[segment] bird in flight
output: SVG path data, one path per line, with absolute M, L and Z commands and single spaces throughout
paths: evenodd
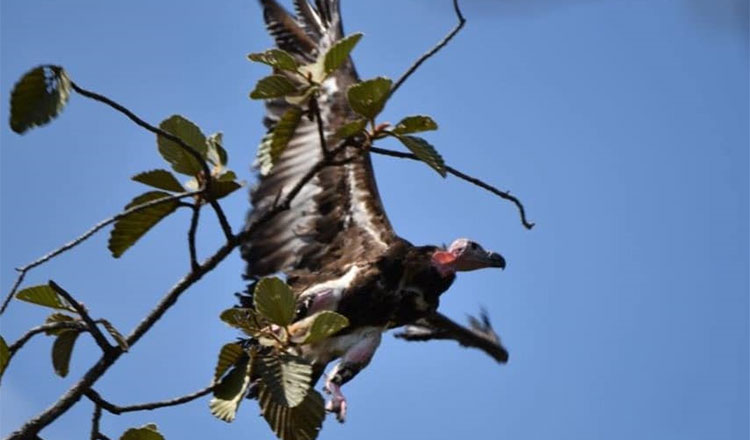
M 507 362 L 508 356 L 484 313 L 479 319 L 470 318 L 470 328 L 463 327 L 438 312 L 439 298 L 454 282 L 457 272 L 505 267 L 505 260 L 500 254 L 486 250 L 475 241 L 460 237 L 448 246 L 415 246 L 395 233 L 386 214 L 377 189 L 369 153 L 363 148 L 342 149 L 343 164 L 324 168 L 302 188 L 287 210 L 255 229 L 243 245 L 242 254 L 247 263 L 246 277 L 252 280 L 282 272 L 297 297 L 297 323 L 323 310 L 335 311 L 349 319 L 349 326 L 325 340 L 303 346 L 301 355 L 313 365 L 313 384 L 323 375 L 328 363 L 341 359 L 326 376 L 325 389 L 331 396 L 325 407 L 343 422 L 348 406 L 340 387 L 356 376 L 371 360 L 381 340 L 382 333 L 392 328 L 405 327 L 398 336 L 408 340 L 452 339 L 465 346 L 479 348 L 501 363 Z M 261 0 L 265 23 L 277 46 L 292 55 L 301 63 L 313 63 L 318 56 L 344 37 L 338 0 L 316 0 L 314 5 L 304 0 L 294 0 L 295 14 L 289 13 L 274 0 Z M 247 217 L 249 225 L 280 201 L 314 165 L 323 158 L 324 150 L 316 121 L 303 116 L 287 146 L 271 170 L 260 175 L 258 184 L 251 190 L 252 209 Z M 339 128 L 356 117 L 346 99 L 347 89 L 360 81 L 350 58 L 322 84 L 316 100 L 327 145 L 334 145 L 333 135 Z M 291 104 L 282 98 L 267 101 L 266 128 L 273 129 Z M 351 143 L 364 142 L 363 138 L 353 137 Z

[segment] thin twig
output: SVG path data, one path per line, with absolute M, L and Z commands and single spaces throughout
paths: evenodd
M 3 301 L 2 305 L 0 308 L 0 316 L 4 312 L 13 297 L 13 296 L 20 286 L 24 279 L 27 271 L 30 270 L 25 267 L 24 268 L 16 269 L 19 273 L 10 291 L 6 297 Z
M 320 143 L 323 154 L 324 157 L 328 157 L 330 153 L 327 146 L 324 130 L 322 117 L 318 103 L 317 99 L 314 95 L 310 100 L 310 109 L 314 114 L 316 121 Z
M 9 346 L 9 360 L 35 335 L 46 332 L 63 329 L 72 329 L 84 331 L 88 330 L 85 324 L 79 321 L 62 321 L 60 322 L 48 323 L 33 328 L 29 330 L 16 341 Z
M 92 389 L 87 390 L 84 395 L 97 405 L 111 413 L 117 415 L 128 412 L 142 411 L 147 410 L 152 410 L 165 407 L 181 405 L 206 395 L 213 391 L 214 385 L 212 385 L 186 395 L 168 400 L 163 401 L 146 403 L 126 406 L 121 406 L 115 405 L 105 400 L 99 393 Z
M 84 96 L 107 105 L 123 114 L 139 126 L 153 133 L 163 137 L 179 145 L 182 149 L 193 157 L 200 165 L 205 178 L 205 183 L 202 192 L 207 195 L 211 194 L 212 181 L 210 170 L 206 161 L 201 155 L 196 148 L 192 147 L 180 138 L 170 133 L 152 125 L 137 116 L 127 108 L 105 96 L 96 93 L 82 88 L 71 80 L 71 87 L 78 93 Z M 233 235 L 232 230 L 223 211 L 218 202 L 210 197 L 207 197 L 218 218 L 222 229 L 227 239 L 230 239 Z
M 102 409 L 100 405 L 95 404 L 93 413 L 92 418 L 92 424 L 90 440 L 98 440 L 100 437 L 99 427 L 100 425 L 100 421 L 102 413 Z
M 462 29 L 466 21 L 461 11 L 457 0 L 453 0 L 453 5 L 458 21 L 457 25 L 440 41 L 432 48 L 415 61 L 401 76 L 393 85 L 389 93 L 389 97 L 393 95 L 400 86 L 427 60 L 448 44 L 453 37 Z
M 189 229 L 188 234 L 188 240 L 190 259 L 191 270 L 195 270 L 199 264 L 197 259 L 196 242 L 196 233 L 199 220 L 200 210 L 200 206 L 197 204 L 191 206 L 193 210 Z
M 29 330 L 16 341 L 8 347 L 9 354 L 6 363 L 6 368 L 11 361 L 15 354 L 19 352 L 22 347 L 34 336 L 41 333 L 51 331 L 65 329 L 73 329 L 81 331 L 88 331 L 87 327 L 83 322 L 77 321 L 63 321 L 59 322 L 56 322 L 44 324 L 33 328 Z
M 95 322 L 88 313 L 87 309 L 80 303 L 67 291 L 53 281 L 51 279 L 48 284 L 57 294 L 61 296 L 69 302 L 80 316 L 87 326 L 91 335 L 102 350 L 102 351 L 106 353 L 114 348 L 108 341 Z
M 32 269 L 46 262 L 64 252 L 80 244 L 106 226 L 126 216 L 160 204 L 193 196 L 202 193 L 198 190 L 178 194 L 154 200 L 135 206 L 107 219 L 101 221 L 83 234 L 71 241 L 48 253 L 36 260 L 24 266 L 17 269 L 19 274 L 11 290 L 4 300 L 0 311 L 0 315 L 4 312 L 13 296 L 20 286 L 27 272 Z
M 523 226 L 531 230 L 535 224 L 528 221 L 526 215 L 524 206 L 519 199 L 512 195 L 507 191 L 503 191 L 479 179 L 469 175 L 454 168 L 446 165 L 445 169 L 449 173 L 461 179 L 473 184 L 515 204 L 518 209 Z M 371 147 L 369 151 L 382 155 L 418 161 L 421 161 L 415 154 L 408 153 L 375 147 Z

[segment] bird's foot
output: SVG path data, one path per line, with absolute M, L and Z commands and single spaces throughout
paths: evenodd
M 331 399 L 327 402 L 325 407 L 326 411 L 335 413 L 337 419 L 340 423 L 344 423 L 346 416 L 347 406 L 347 402 L 345 397 L 341 391 L 340 386 L 334 383 L 330 379 L 327 380 L 324 388 L 325 392 L 331 395 Z

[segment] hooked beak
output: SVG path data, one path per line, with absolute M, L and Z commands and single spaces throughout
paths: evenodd
M 486 259 L 489 267 L 497 267 L 501 269 L 505 269 L 506 265 L 506 261 L 501 254 L 494 252 L 488 252 Z

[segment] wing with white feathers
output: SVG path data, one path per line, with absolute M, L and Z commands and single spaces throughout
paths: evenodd
M 383 209 L 375 182 L 369 155 L 352 152 L 358 156 L 346 165 L 326 168 L 307 184 L 292 202 L 291 207 L 257 229 L 243 246 L 243 256 L 248 263 L 247 276 L 253 278 L 285 271 L 291 283 L 319 282 L 345 272 L 352 264 L 381 255 L 396 238 Z M 300 62 L 311 63 L 335 42 L 343 37 L 338 0 L 317 0 L 315 8 L 304 0 L 294 0 L 297 17 L 288 14 L 275 0 L 261 0 L 267 27 L 278 47 L 294 55 Z M 261 176 L 258 185 L 250 192 L 253 209 L 248 216 L 248 225 L 284 197 L 312 166 L 322 158 L 322 150 L 316 122 L 303 117 L 290 142 L 269 173 Z M 359 80 L 350 60 L 322 84 L 318 102 L 325 129 L 326 139 L 345 123 L 355 118 L 346 99 L 347 88 Z M 283 98 L 267 102 L 266 126 L 271 130 L 290 106 Z

